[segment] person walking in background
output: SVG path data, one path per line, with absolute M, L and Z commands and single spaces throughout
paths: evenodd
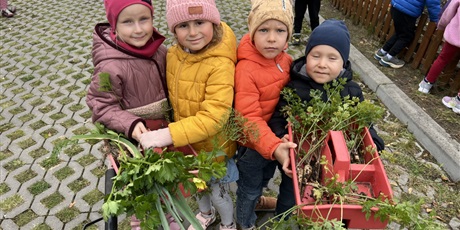
M 216 220 L 217 212 L 220 216 L 219 230 L 236 230 L 233 213 L 234 209 L 233 201 L 230 195 L 230 183 L 235 182 L 238 178 L 237 168 L 233 158 L 236 152 L 236 143 L 219 137 L 221 130 L 219 125 L 226 122 L 229 117 L 234 97 L 234 77 L 235 71 L 237 42 L 235 34 L 227 24 L 221 21 L 219 12 L 213 0 L 166 0 L 166 19 L 169 29 L 173 34 L 177 43 L 168 49 L 167 58 L 167 81 L 169 97 L 173 111 L 173 121 L 165 128 L 142 134 L 140 141 L 144 148 L 168 146 L 172 144 L 176 147 L 184 146 L 189 144 L 197 151 L 213 152 L 217 141 L 219 151 L 223 151 L 225 156 L 217 157 L 215 161 L 225 161 L 227 169 L 225 176 L 219 180 L 213 179 L 206 182 L 210 193 L 203 193 L 196 196 L 200 212 L 195 216 L 205 230 Z M 195 229 L 193 226 L 189 226 L 189 230 Z
M 295 13 L 294 22 L 294 32 L 292 40 L 292 44 L 295 45 L 300 45 L 301 34 L 302 26 L 307 7 L 308 7 L 310 22 L 311 31 L 313 31 L 319 24 L 319 13 L 321 4 L 321 0 L 296 0 L 295 2 L 294 9 Z
M 440 10 L 440 0 L 414 0 L 410 1 L 404 0 L 391 0 L 391 15 L 393 20 L 393 24 L 395 32 L 386 42 L 383 47 L 375 52 L 374 57 L 382 66 L 394 68 L 400 68 L 404 66 L 405 62 L 397 58 L 397 56 L 405 47 L 411 43 L 415 35 L 416 23 L 417 18 L 421 15 L 425 7 L 428 9 L 430 21 L 437 22 Z
M 250 135 L 249 140 L 238 148 L 238 157 L 237 164 L 239 172 L 236 206 L 237 222 L 242 229 L 256 229 L 255 223 L 257 218 L 255 210 L 263 191 L 274 174 L 277 165 L 281 172 L 282 181 L 279 187 L 279 192 L 275 210 L 276 214 L 281 214 L 296 204 L 293 196 L 292 172 L 290 168 L 289 149 L 297 147 L 293 142 L 287 142 L 287 138 L 279 139 L 271 130 L 267 123 L 271 116 L 279 99 L 281 90 L 289 79 L 289 70 L 293 59 L 284 51 L 288 45 L 288 41 L 292 34 L 293 20 L 292 6 L 289 0 L 254 0 L 248 18 L 249 33 L 243 36 L 238 47 L 238 63 L 236 67 L 235 82 L 235 109 L 247 120 L 247 124 L 257 132 L 257 137 Z
M 444 10 L 438 23 L 437 28 L 439 30 L 444 30 L 443 36 L 444 38 L 444 43 L 441 52 L 432 65 L 429 71 L 423 80 L 419 84 L 418 91 L 425 93 L 429 93 L 440 74 L 444 68 L 455 56 L 460 54 L 460 0 L 451 0 L 451 1 Z
M 0 0 L 0 7 L 1 13 L 3 17 L 9 17 L 7 18 L 13 17 L 15 12 L 16 12 L 16 7 L 12 6 L 8 6 L 8 0 Z

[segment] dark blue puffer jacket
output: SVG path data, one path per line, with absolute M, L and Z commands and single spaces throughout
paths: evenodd
M 397 9 L 398 10 L 404 13 L 413 17 L 417 18 L 421 15 L 423 11 L 425 6 L 427 7 L 429 15 L 430 21 L 434 22 L 438 22 L 441 8 L 440 5 L 440 0 L 391 0 L 391 5 Z

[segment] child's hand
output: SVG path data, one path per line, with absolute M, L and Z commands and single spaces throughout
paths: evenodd
M 290 168 L 290 161 L 289 152 L 290 148 L 296 148 L 297 146 L 295 143 L 291 142 L 287 142 L 285 138 L 283 136 L 283 143 L 280 144 L 276 149 L 274 153 L 274 156 L 277 161 L 282 165 L 283 170 L 286 175 L 292 178 L 292 171 Z
M 147 132 L 140 135 L 140 144 L 142 145 L 144 149 L 149 148 L 161 147 L 165 147 L 170 145 L 173 144 L 172 138 L 170 133 L 169 128 L 164 128 L 159 130 L 151 131 Z
M 140 137 L 142 133 L 144 133 L 148 131 L 145 126 L 142 122 L 138 122 L 134 128 L 131 136 L 137 141 L 139 142 Z

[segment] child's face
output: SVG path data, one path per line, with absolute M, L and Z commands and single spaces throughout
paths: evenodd
M 151 12 L 149 8 L 141 4 L 133 4 L 123 9 L 119 15 L 117 20 L 116 31 L 117 37 L 126 43 L 139 48 L 145 45 L 152 38 L 153 30 L 153 22 Z
M 313 47 L 306 57 L 306 71 L 308 75 L 316 82 L 322 84 L 329 82 L 337 78 L 343 68 L 344 63 L 340 54 L 336 49 L 331 46 L 327 45 L 318 45 Z
M 254 44 L 257 50 L 267 59 L 273 59 L 284 50 L 287 48 L 288 30 L 287 26 L 283 23 L 277 20 L 271 19 L 261 24 L 256 30 L 253 37 Z
M 193 20 L 178 24 L 174 29 L 176 38 L 180 44 L 184 47 L 189 49 L 191 53 L 195 53 L 199 51 L 208 45 L 212 41 L 213 37 L 213 23 L 209 21 L 203 20 Z

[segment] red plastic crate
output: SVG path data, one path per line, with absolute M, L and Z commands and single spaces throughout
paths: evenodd
M 321 149 L 321 154 L 327 159 L 330 172 L 325 172 L 323 167 L 322 179 L 322 183 L 335 174 L 339 174 L 338 182 L 343 182 L 349 180 L 354 180 L 358 187 L 358 191 L 375 198 L 382 194 L 389 199 L 392 199 L 392 190 L 377 151 L 365 155 L 365 160 L 366 164 L 351 164 L 349 152 L 347 148 L 342 131 L 329 131 L 328 135 Z M 349 228 L 382 229 L 387 226 L 388 221 L 383 222 L 374 218 L 374 212 L 367 220 L 361 205 L 353 204 L 329 204 L 315 205 L 315 200 L 311 197 L 312 187 L 307 187 L 301 198 L 296 167 L 296 156 L 292 149 L 290 153 L 291 165 L 293 172 L 294 194 L 297 205 L 304 205 L 301 209 L 304 216 L 314 220 L 321 221 L 321 219 L 326 219 L 331 220 L 335 219 L 340 220 Z M 363 149 L 372 144 L 375 150 L 375 145 L 367 128 L 364 131 Z M 289 134 L 292 141 L 292 136 L 291 127 L 289 127 Z M 301 148 L 308 148 L 307 144 Z M 374 211 L 379 210 L 375 207 Z

